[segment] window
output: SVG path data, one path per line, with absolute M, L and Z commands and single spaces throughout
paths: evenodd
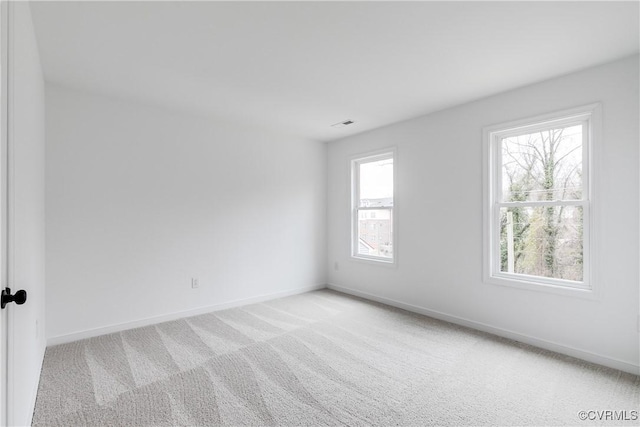
M 543 285 L 559 288 L 591 290 L 589 259 L 591 199 L 591 173 L 590 162 L 594 115 L 597 105 L 515 124 L 498 126 L 485 130 L 485 142 L 488 165 L 485 176 L 486 224 L 485 242 L 487 256 L 485 278 L 489 282 L 514 285 Z
M 390 263 L 394 263 L 394 151 L 388 151 L 359 158 L 352 161 L 352 225 L 353 229 L 352 240 L 352 255 L 357 258 Z

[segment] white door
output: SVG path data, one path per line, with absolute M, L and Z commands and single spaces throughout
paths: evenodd
M 6 165 L 7 119 L 7 46 L 7 3 L 3 1 L 0 8 L 0 50 L 1 54 L 0 79 L 0 137 L 0 243 L 0 289 L 7 283 L 6 240 Z M 7 411 L 7 346 L 8 342 L 7 319 L 7 310 L 0 310 L 0 426 L 8 426 Z
M 27 304 L 19 305 L 11 301 L 0 312 L 0 352 L 2 375 L 0 382 L 0 423 L 7 425 L 28 425 L 31 421 L 45 345 L 44 328 L 44 135 L 44 81 L 28 2 L 6 1 L 1 3 L 1 38 L 2 64 L 0 70 L 1 90 L 0 115 L 2 119 L 0 126 L 1 145 L 0 150 L 0 289 L 10 288 L 12 296 L 24 289 L 28 294 Z

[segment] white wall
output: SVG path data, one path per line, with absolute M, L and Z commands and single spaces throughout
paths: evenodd
M 48 276 L 47 335 L 51 344 L 138 325 L 181 314 L 190 314 L 239 300 L 284 292 L 299 292 L 326 284 L 326 144 L 210 120 L 47 85 L 47 111 L 47 272 Z M 191 289 L 191 277 L 199 278 L 200 289 Z
M 328 255 L 329 283 L 344 290 L 373 297 L 484 329 L 628 370 L 637 372 L 639 363 L 638 325 L 638 133 L 638 56 L 533 85 L 331 143 L 328 150 Z M 603 136 L 600 162 L 601 174 L 595 177 L 600 190 L 594 207 L 600 215 L 599 240 L 594 254 L 599 263 L 595 285 L 599 293 L 596 301 L 482 283 L 483 249 L 482 127 L 601 101 L 603 110 Z M 349 177 L 349 156 L 397 145 L 397 187 L 396 202 L 399 225 L 397 237 L 398 268 L 392 269 L 350 260 Z M 334 262 L 339 262 L 339 271 L 334 269 Z
M 19 2 L 11 5 L 13 10 L 12 33 L 10 52 L 10 77 L 9 142 L 10 152 L 9 161 L 13 167 L 12 185 L 14 194 L 10 203 L 10 226 L 13 230 L 12 247 L 9 252 L 9 285 L 13 292 L 24 288 L 28 294 L 27 304 L 19 306 L 12 304 L 8 307 L 10 326 L 9 333 L 10 381 L 8 414 L 10 425 L 30 425 L 45 346 L 44 322 L 45 318 L 45 195 L 44 177 L 45 147 L 45 120 L 44 81 L 28 3 Z

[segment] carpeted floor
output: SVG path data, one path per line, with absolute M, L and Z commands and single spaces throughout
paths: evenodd
M 640 425 L 640 421 L 627 420 L 640 408 L 640 377 L 631 375 L 493 336 L 327 290 L 323 290 L 47 348 L 34 417 L 34 424 L 67 426 L 144 425 L 380 425 L 588 425 L 604 423 L 580 420 L 578 411 L 620 411 L 615 425 Z M 589 413 L 589 418 L 615 418 L 602 413 Z

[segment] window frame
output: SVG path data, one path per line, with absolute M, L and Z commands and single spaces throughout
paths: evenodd
M 600 136 L 601 118 L 601 107 L 599 103 L 483 128 L 484 158 L 484 259 L 483 278 L 485 283 L 591 298 L 595 297 L 594 276 L 594 258 L 592 254 L 594 246 L 594 178 L 597 174 L 594 167 L 595 147 L 599 146 Z M 501 271 L 500 256 L 500 209 L 513 206 L 527 207 L 550 206 L 580 206 L 583 210 L 583 278 L 581 282 Z M 533 201 L 521 202 L 502 202 L 500 198 L 502 194 L 502 140 L 506 138 L 558 127 L 566 127 L 582 123 L 583 128 L 582 155 L 583 184 L 582 199 L 578 200 Z
M 351 234 L 350 251 L 351 259 L 378 265 L 395 267 L 397 264 L 397 205 L 396 201 L 397 179 L 397 151 L 395 147 L 362 154 L 351 157 L 350 162 L 351 188 L 350 196 Z M 386 159 L 393 159 L 393 205 L 389 207 L 360 207 L 359 204 L 360 191 L 359 186 L 359 164 L 368 163 Z M 358 247 L 359 238 L 358 233 L 358 228 L 359 212 L 362 210 L 389 210 L 391 221 L 391 241 L 393 249 L 393 254 L 391 258 L 358 254 Z

